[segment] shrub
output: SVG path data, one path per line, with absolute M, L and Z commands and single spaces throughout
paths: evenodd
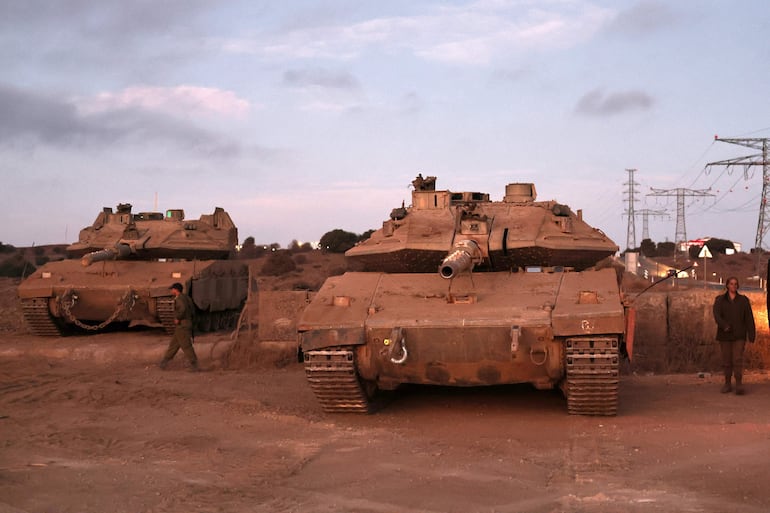
M 296 269 L 296 265 L 289 252 L 287 251 L 275 251 L 269 255 L 260 272 L 261 275 L 270 276 L 279 276 L 293 271 Z
M 7 277 L 18 277 L 27 276 L 36 270 L 36 267 L 25 259 L 20 253 L 17 253 L 12 256 L 0 262 L 0 276 Z

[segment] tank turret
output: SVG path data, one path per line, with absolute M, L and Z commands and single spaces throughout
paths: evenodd
M 114 212 L 111 208 L 104 208 L 92 225 L 81 230 L 78 241 L 67 248 L 69 258 L 80 258 L 84 267 L 100 261 L 130 259 L 143 260 L 170 259 L 222 259 L 230 256 L 238 242 L 237 230 L 229 215 L 221 208 L 217 207 L 212 214 L 200 216 L 198 220 L 187 220 L 182 209 L 170 209 L 165 212 L 144 212 L 133 214 L 131 203 L 118 204 Z
M 566 205 L 553 201 L 537 201 L 534 183 L 513 183 L 507 185 L 502 201 L 492 201 L 488 193 L 436 190 L 436 177 L 423 178 L 420 174 L 413 182 L 412 206 L 394 209 L 381 228 L 373 233 L 370 238 L 349 250 L 346 255 L 350 261 L 367 271 L 424 273 L 435 270 L 460 242 L 473 241 L 478 249 L 478 255 L 474 255 L 474 269 L 484 271 L 507 271 L 532 267 L 565 267 L 581 270 L 589 268 L 617 251 L 617 245 L 599 230 L 588 225 L 582 218 L 582 211 L 574 212 Z

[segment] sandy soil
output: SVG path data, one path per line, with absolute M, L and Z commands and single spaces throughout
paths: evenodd
M 186 373 L 179 356 L 170 370 L 162 371 L 150 364 L 163 349 L 168 338 L 153 329 L 50 340 L 21 334 L 0 334 L 0 512 L 401 512 L 766 512 L 770 507 L 770 492 L 766 484 L 770 438 L 770 375 L 751 374 L 747 396 L 720 395 L 716 376 L 625 376 L 622 383 L 620 416 L 612 418 L 570 417 L 560 394 L 519 386 L 467 389 L 408 387 L 396 392 L 385 409 L 371 416 L 322 414 L 307 384 L 300 364 L 282 361 L 279 369 L 267 355 L 261 365 L 247 370 L 224 370 L 212 353 L 201 355 L 206 372 Z

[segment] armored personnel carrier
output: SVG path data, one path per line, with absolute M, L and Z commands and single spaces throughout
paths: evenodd
M 196 220 L 186 220 L 183 210 L 175 209 L 159 212 L 132 213 L 131 204 L 119 204 L 116 209 L 104 208 L 92 225 L 81 230 L 78 241 L 67 248 L 67 259 L 48 263 L 38 269 L 19 285 L 18 294 L 21 299 L 24 317 L 32 332 L 39 335 L 59 336 L 65 327 L 74 325 L 89 331 L 101 330 L 114 323 L 162 327 L 173 333 L 173 297 L 168 287 L 175 282 L 181 282 L 196 306 L 196 331 L 225 329 L 234 325 L 247 295 L 248 267 L 244 263 L 229 259 L 237 244 L 237 229 L 229 215 L 220 207 Z
M 503 201 L 492 201 L 487 193 L 435 190 L 435 177 L 416 177 L 411 206 L 396 208 L 372 237 L 349 250 L 345 256 L 363 270 L 329 278 L 298 320 L 298 332 L 307 378 L 325 412 L 370 412 L 378 390 L 393 389 L 404 383 L 461 386 L 530 383 L 539 389 L 561 388 L 566 398 L 569 413 L 613 416 L 617 411 L 620 350 L 627 332 L 626 313 L 616 269 L 607 263 L 618 248 L 605 234 L 583 222 L 582 214 L 554 201 L 537 202 L 533 183 L 508 184 Z

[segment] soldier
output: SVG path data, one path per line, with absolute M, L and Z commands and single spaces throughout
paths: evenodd
M 179 283 L 174 283 L 169 288 L 175 296 L 174 307 L 175 314 L 174 318 L 175 328 L 173 336 L 165 353 L 163 358 L 159 364 L 160 369 L 166 369 L 169 361 L 174 358 L 180 347 L 189 361 L 190 371 L 197 372 L 199 369 L 197 362 L 197 357 L 192 344 L 192 322 L 194 307 L 191 300 L 187 295 L 183 294 L 183 286 Z
M 716 297 L 713 307 L 714 318 L 717 324 L 717 333 L 716 338 L 720 345 L 725 381 L 720 393 L 728 393 L 732 391 L 731 378 L 734 374 L 735 380 L 735 395 L 743 395 L 745 391 L 742 382 L 743 356 L 746 340 L 753 343 L 755 339 L 756 332 L 752 309 L 748 298 L 738 293 L 739 284 L 737 277 L 728 277 L 726 284 L 726 292 Z

